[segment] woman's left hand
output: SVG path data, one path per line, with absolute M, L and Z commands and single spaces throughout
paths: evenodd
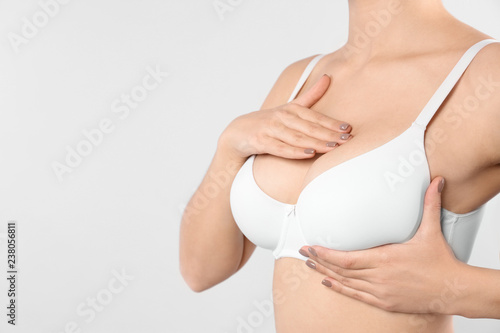
M 425 195 L 423 217 L 418 230 L 412 239 L 404 243 L 384 245 L 365 250 L 353 251 L 342 251 L 329 249 L 321 246 L 303 246 L 300 253 L 308 253 L 309 261 L 313 261 L 316 270 L 327 276 L 322 283 L 337 292 L 388 311 L 410 313 L 431 313 L 454 314 L 454 303 L 468 287 L 462 274 L 466 265 L 458 260 L 442 234 L 440 221 L 441 205 L 441 193 L 438 189 L 440 181 L 445 178 L 436 177 L 429 186 Z

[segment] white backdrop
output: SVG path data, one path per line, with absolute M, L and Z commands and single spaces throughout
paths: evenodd
M 253 0 L 207 0 L 203 1 L 117 0 L 1 0 L 0 9 L 0 252 L 2 275 L 7 274 L 6 245 L 7 222 L 14 219 L 18 225 L 17 282 L 17 326 L 7 325 L 7 279 L 0 279 L 0 332 L 140 332 L 205 333 L 274 332 L 273 314 L 264 307 L 271 298 L 273 258 L 270 252 L 258 248 L 243 269 L 223 283 L 201 293 L 192 293 L 180 276 L 178 258 L 179 223 L 183 209 L 204 175 L 213 156 L 219 135 L 231 120 L 238 116 L 258 109 L 280 73 L 290 63 L 314 54 L 331 52 L 343 44 L 347 35 L 347 1 Z M 489 203 L 469 264 L 500 269 L 500 200 L 498 196 Z M 498 39 L 500 35 L 500 3 L 496 0 L 447 0 L 446 5 L 455 16 Z M 500 332 L 500 321 L 456 319 L 456 332 Z

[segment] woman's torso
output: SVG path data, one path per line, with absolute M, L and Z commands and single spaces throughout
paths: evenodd
M 302 89 L 301 94 L 311 87 L 323 73 L 329 73 L 333 79 L 328 91 L 311 109 L 351 124 L 353 137 L 343 145 L 326 154 L 318 154 L 311 159 L 299 160 L 290 160 L 271 155 L 257 155 L 253 165 L 253 174 L 256 184 L 271 198 L 283 203 L 295 204 L 305 186 L 326 170 L 392 140 L 405 131 L 417 117 L 421 110 L 466 49 L 465 44 L 463 48 L 402 59 L 378 60 L 358 68 L 346 66 L 341 54 L 337 52 L 326 56 L 317 64 Z M 303 261 L 296 258 L 283 257 L 275 261 L 273 286 L 276 326 L 278 332 L 328 331 L 353 332 L 451 332 L 452 325 L 450 316 L 412 315 L 386 312 L 329 290 L 320 283 L 324 276 L 306 266 Z M 431 179 L 439 175 L 445 176 L 447 182 L 443 197 L 443 207 L 455 213 L 466 213 L 475 209 L 485 202 L 486 192 L 463 201 L 463 192 L 473 184 L 485 187 L 488 172 L 484 170 L 485 161 L 472 158 L 480 145 L 472 140 L 473 132 L 466 130 L 478 123 L 464 117 L 459 127 L 446 119 L 445 114 L 457 113 L 456 108 L 474 89 L 473 68 L 464 76 L 446 102 L 441 107 L 427 127 L 425 137 L 426 151 Z M 331 191 L 344 191 L 341 187 Z M 449 168 L 450 163 L 458 167 Z

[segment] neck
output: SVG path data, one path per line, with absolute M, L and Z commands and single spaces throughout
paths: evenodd
M 441 0 L 349 0 L 349 34 L 347 44 L 343 47 L 346 57 L 364 62 L 385 52 L 402 52 L 410 50 L 428 38 L 429 34 L 435 32 L 436 28 L 451 16 L 444 7 Z

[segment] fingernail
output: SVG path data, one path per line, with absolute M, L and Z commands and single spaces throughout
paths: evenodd
M 303 151 L 308 154 L 312 154 L 316 151 L 314 149 L 308 148 Z
M 322 282 L 322 284 L 328 287 L 331 287 L 332 285 L 332 284 L 329 280 L 323 279 Z
M 349 126 L 349 125 L 348 123 L 344 123 L 340 125 L 340 129 L 342 130 L 346 130 Z
M 311 268 L 316 269 L 316 267 L 315 263 L 309 260 L 307 260 L 306 263 L 306 265 L 310 267 Z
M 350 134 L 348 133 L 344 133 L 346 134 L 343 134 L 339 137 L 343 140 L 347 140 L 350 136 Z
M 309 257 L 309 255 L 305 250 L 301 249 L 299 249 L 299 253 L 304 256 L 307 257 Z
M 313 249 L 315 248 L 310 247 L 309 246 L 308 251 L 315 256 L 317 256 L 317 254 L 315 250 Z
M 438 192 L 441 193 L 443 189 L 445 183 L 445 179 L 443 178 L 442 178 L 438 186 Z
M 338 143 L 336 142 L 328 142 L 327 141 L 326 146 L 330 147 L 334 147 L 338 145 Z
M 323 73 L 323 77 L 326 76 L 327 77 L 331 77 L 329 75 L 325 73 L 324 75 Z

